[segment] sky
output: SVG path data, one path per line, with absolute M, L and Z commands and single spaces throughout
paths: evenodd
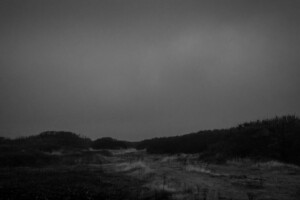
M 247 121 L 289 114 L 300 115 L 300 2 L 296 0 L 282 1 L 271 0 L 259 1 L 239 1 L 139 0 L 105 0 L 101 1 L 79 0 L 0 0 L 0 137 L 17 137 L 37 134 L 46 130 L 71 131 L 92 138 L 109 137 L 133 141 L 156 137 L 179 135 L 209 129 L 228 128 Z

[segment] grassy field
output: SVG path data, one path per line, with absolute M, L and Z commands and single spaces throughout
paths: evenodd
M 121 172 L 129 176 L 139 179 L 144 182 L 143 186 L 153 191 L 163 191 L 168 193 L 170 199 L 205 200 L 224 200 L 228 199 L 253 200 L 274 200 L 279 199 L 295 200 L 300 198 L 300 167 L 275 161 L 257 162 L 248 159 L 230 160 L 222 164 L 207 163 L 199 160 L 199 155 L 195 154 L 161 155 L 151 155 L 144 152 L 136 152 L 117 156 L 120 160 L 103 168 L 109 172 Z
M 298 200 L 300 196 L 300 170 L 298 166 L 285 164 L 274 161 L 256 163 L 250 160 L 230 160 L 223 164 L 214 164 L 202 162 L 197 154 L 163 155 L 152 155 L 142 151 L 129 150 L 123 151 L 113 150 L 115 151 L 89 151 L 67 152 L 54 152 L 55 160 L 46 165 L 7 167 L 0 168 L 0 199 L 39 199 L 43 200 L 60 199 L 140 199 L 175 199 L 198 200 L 224 200 L 228 199 L 253 200 Z
M 1 170 L 1 187 L 0 189 L 1 199 L 77 199 L 131 199 L 131 193 L 136 187 L 135 183 L 132 179 L 121 176 L 117 174 L 107 174 L 100 170 L 96 170 L 92 171 L 82 167 L 78 168 L 65 168 L 55 167 L 57 168 L 38 169 L 26 168 L 22 168 L 10 170 Z

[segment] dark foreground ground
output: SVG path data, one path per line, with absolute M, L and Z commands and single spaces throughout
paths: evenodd
M 168 199 L 169 193 L 162 191 L 154 191 L 144 187 L 145 180 L 130 176 L 123 172 L 112 170 L 110 166 L 115 162 L 118 156 L 114 156 L 108 151 L 101 151 L 95 152 L 91 151 L 77 152 L 56 152 L 52 155 L 47 154 L 47 156 L 53 156 L 53 159 L 50 159 L 47 165 L 45 159 L 41 162 L 35 162 L 34 166 L 27 166 L 28 162 L 21 159 L 18 166 L 8 167 L 0 167 L 0 200 L 78 200 L 91 200 L 95 199 L 100 200 L 111 200 L 154 199 Z
M 91 171 L 83 166 L 77 168 L 68 166 L 70 167 L 59 167 L 39 169 L 28 168 L 6 169 L 2 169 L 0 173 L 1 184 L 0 191 L 0 199 L 46 199 L 52 200 L 75 199 L 84 199 L 88 200 L 97 199 L 135 199 L 136 197 L 139 186 L 134 178 L 125 176 L 117 173 L 111 174 L 105 173 L 100 169 Z
M 198 200 L 300 200 L 300 170 L 298 166 L 273 161 L 263 162 L 254 162 L 250 160 L 230 160 L 222 164 L 207 163 L 200 160 L 198 154 L 156 155 L 152 155 L 145 152 L 133 150 L 129 150 L 60 152 L 54 152 L 45 154 L 54 158 L 47 165 L 44 161 L 35 163 L 44 163 L 34 166 L 8 166 L 0 168 L 0 200 L 19 200 L 23 199 L 54 200 L 80 199 L 115 200 L 144 200 L 175 199 Z

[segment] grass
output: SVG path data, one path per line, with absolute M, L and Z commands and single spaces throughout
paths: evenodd
M 210 170 L 204 167 L 192 165 L 190 164 L 188 164 L 185 168 L 186 171 L 195 172 L 210 174 L 214 173 Z
M 94 151 L 64 152 L 60 155 L 47 155 L 57 159 L 47 163 L 48 159 L 44 160 L 44 155 L 34 154 L 39 162 L 31 162 L 35 164 L 44 161 L 43 165 L 29 165 L 20 167 L 0 167 L 0 200 L 38 199 L 43 200 L 60 200 L 75 199 L 92 200 L 96 199 L 125 200 L 157 200 L 161 199 L 212 200 L 240 199 L 245 200 L 260 200 L 264 198 L 287 199 L 299 199 L 299 172 L 299 167 L 275 161 L 258 162 L 248 159 L 230 160 L 225 164 L 206 163 L 200 160 L 197 155 L 182 154 L 178 155 L 150 155 L 143 152 L 130 152 L 114 154 L 110 152 Z M 32 161 L 28 159 L 28 164 Z
M 300 170 L 300 167 L 292 164 L 282 163 L 282 162 L 271 160 L 273 161 L 261 162 L 256 163 L 252 166 L 255 166 L 261 168 L 268 169 L 281 168 L 285 168 L 296 169 Z
M 116 170 L 119 171 L 123 172 L 134 171 L 139 170 L 144 172 L 142 173 L 148 173 L 152 171 L 149 167 L 150 166 L 147 166 L 145 162 L 141 161 L 137 161 L 133 162 L 124 162 L 117 165 L 116 166 Z
M 5 169 L 1 169 L 0 174 L 0 198 L 3 199 L 17 200 L 22 199 L 46 199 L 50 200 L 79 199 L 87 200 L 100 199 L 110 199 L 114 200 L 121 199 L 131 199 L 136 195 L 135 193 L 140 187 L 134 178 L 121 175 L 117 173 L 112 174 L 106 173 L 100 170 L 95 171 L 91 171 L 85 168 L 54 167 L 56 168 L 39 169 L 27 168 Z

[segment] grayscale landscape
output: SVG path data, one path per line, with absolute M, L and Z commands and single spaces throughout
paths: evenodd
M 142 199 L 175 199 L 200 200 L 204 199 L 211 200 L 239 199 L 243 200 L 260 199 L 288 199 L 295 200 L 299 199 L 300 170 L 299 166 L 274 161 L 260 162 L 254 162 L 248 159 L 231 160 L 221 164 L 211 164 L 199 160 L 197 154 L 161 155 L 150 155 L 143 151 L 134 151 L 119 150 L 106 152 L 100 151 L 76 152 L 76 159 L 72 160 L 74 164 L 50 166 L 36 168 L 26 167 L 20 167 L 12 169 L 1 169 L 1 198 L 6 199 Z M 71 153 L 60 153 L 60 157 L 69 157 Z
M 294 0 L 0 0 L 0 200 L 296 200 L 300 198 L 300 0 Z

